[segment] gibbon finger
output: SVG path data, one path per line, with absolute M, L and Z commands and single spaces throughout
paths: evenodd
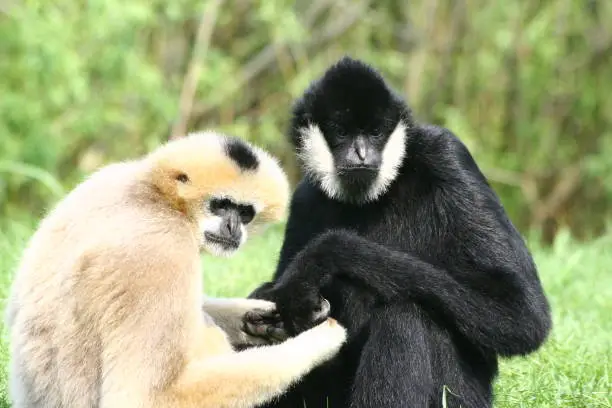
M 256 324 L 245 322 L 244 331 L 251 336 L 256 337 L 260 337 L 275 342 L 281 342 L 287 339 L 289 336 L 285 330 L 282 322 L 278 322 L 273 324 Z

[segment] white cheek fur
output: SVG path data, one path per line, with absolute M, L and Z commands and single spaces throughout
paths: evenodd
M 244 243 L 246 243 L 248 236 L 248 232 L 246 228 L 242 223 L 241 225 L 241 238 L 240 243 L 241 247 Z
M 205 214 L 202 219 L 199 220 L 199 229 L 201 244 L 204 244 L 204 233 L 207 232 L 218 233 L 221 227 L 222 220 L 221 217 L 215 216 L 211 214 Z
M 302 146 L 298 154 L 305 167 L 305 171 L 312 177 L 318 180 L 323 191 L 331 198 L 340 198 L 341 194 L 341 189 L 336 175 L 334 160 L 327 143 L 320 128 L 316 125 L 310 123 L 309 127 L 300 129 L 302 140 Z
M 387 141 L 382 153 L 382 161 L 378 176 L 371 188 L 368 194 L 367 201 L 373 201 L 386 192 L 390 184 L 397 176 L 400 167 L 403 161 L 405 153 L 406 131 L 406 127 L 404 123 L 400 121 L 397 125 Z
M 302 146 L 298 154 L 304 166 L 305 172 L 318 181 L 323 192 L 333 199 L 341 199 L 345 196 L 336 174 L 333 156 L 320 128 L 316 124 L 311 124 L 307 127 L 300 129 L 302 140 Z M 377 178 L 366 195 L 362 200 L 366 202 L 375 200 L 385 193 L 391 183 L 397 176 L 398 171 L 404 158 L 405 151 L 406 125 L 400 121 L 391 134 L 382 152 L 382 163 Z

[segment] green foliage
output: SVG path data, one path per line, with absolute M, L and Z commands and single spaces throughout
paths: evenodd
M 487 1 L 338 1 L 221 1 L 209 44 L 194 44 L 200 23 L 210 12 L 213 0 L 147 1 L 94 0 L 89 2 L 28 0 L 1 6 L 0 20 L 0 214 L 11 219 L 40 214 L 58 198 L 62 189 L 72 187 L 83 175 L 108 162 L 136 156 L 166 140 L 175 124 L 184 122 L 189 130 L 213 127 L 256 141 L 280 157 L 294 181 L 298 174 L 293 156 L 283 135 L 291 101 L 332 62 L 347 53 L 376 65 L 414 107 L 418 118 L 450 127 L 468 144 L 521 230 L 538 230 L 548 242 L 560 227 L 567 226 L 579 237 L 603 231 L 601 219 L 610 215 L 612 192 L 612 100 L 607 97 L 612 84 L 608 69 L 612 52 L 612 2 L 560 0 L 491 2 Z M 178 108 L 186 73 L 193 67 L 201 67 L 196 83 L 195 100 L 184 118 Z M 203 54 L 194 60 L 194 47 L 200 46 Z
M 612 324 L 608 314 L 612 307 L 612 256 L 609 249 L 612 245 L 612 235 L 607 235 L 589 244 L 577 244 L 566 232 L 561 232 L 550 249 L 533 244 L 535 258 L 546 293 L 551 302 L 554 325 L 552 335 L 541 350 L 525 358 L 515 358 L 502 361 L 499 378 L 496 384 L 496 408 L 599 408 L 610 407 L 612 385 L 609 372 L 612 365 L 612 351 L 609 343 Z M 203 257 L 204 285 L 209 296 L 244 296 L 270 277 L 274 269 L 283 233 L 283 226 L 276 226 L 250 241 L 240 253 L 229 259 L 214 258 L 209 256 Z M 33 227 L 32 222 L 23 224 L 13 222 L 0 238 L 0 298 L 5 299 L 18 257 Z M 0 408 L 9 408 L 6 393 L 6 378 L 8 357 L 6 336 L 0 347 Z M 4 310 L 4 304 L 0 304 L 0 310 Z

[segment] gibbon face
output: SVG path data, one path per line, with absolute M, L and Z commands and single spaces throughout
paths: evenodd
M 332 198 L 358 203 L 373 201 L 385 192 L 396 176 L 404 157 L 407 132 L 412 122 L 410 113 L 402 102 L 389 88 L 378 73 L 362 62 L 345 57 L 328 69 L 322 77 L 311 85 L 294 107 L 291 129 L 292 139 L 307 175 L 321 186 L 322 190 Z
M 210 132 L 203 132 L 189 135 L 166 145 L 148 157 L 154 184 L 173 207 L 182 212 L 198 225 L 201 249 L 218 256 L 231 256 L 246 242 L 248 235 L 261 225 L 281 220 L 284 216 L 289 194 L 289 185 L 285 174 L 277 162 L 264 151 L 237 138 Z
M 256 211 L 254 205 L 250 203 L 239 203 L 228 197 L 212 197 L 204 203 L 204 214 L 199 223 L 201 234 L 201 247 L 215 255 L 231 255 L 236 251 L 246 242 L 247 236 L 247 231 L 246 227 L 251 223 L 256 215 Z

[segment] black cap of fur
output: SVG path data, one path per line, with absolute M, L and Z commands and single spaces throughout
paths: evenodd
M 388 86 L 382 76 L 372 67 L 364 62 L 348 57 L 343 57 L 326 71 L 321 78 L 312 82 L 301 98 L 297 100 L 293 108 L 293 114 L 290 127 L 291 142 L 298 148 L 300 144 L 300 138 L 299 129 L 305 127 L 310 123 L 318 125 L 325 135 L 327 130 L 337 132 L 374 134 L 392 131 L 401 118 L 406 124 L 412 124 L 412 116 L 410 110 L 402 98 Z
M 256 154 L 246 142 L 236 137 L 226 137 L 225 142 L 225 153 L 244 171 L 252 171 L 257 169 L 259 165 L 259 161 Z

